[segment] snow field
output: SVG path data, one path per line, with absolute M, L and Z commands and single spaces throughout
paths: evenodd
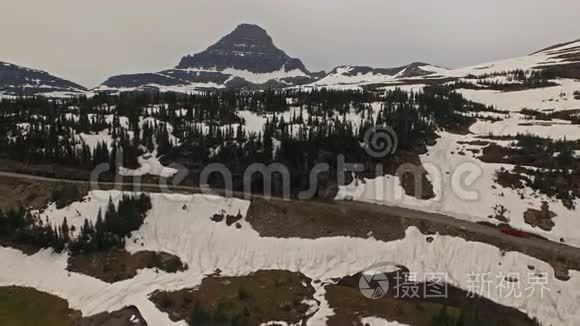
M 66 256 L 43 251 L 33 256 L 27 256 L 14 249 L 0 248 L 0 259 L 7 263 L 0 271 L 0 285 L 16 285 L 33 287 L 68 299 L 72 308 L 81 310 L 85 315 L 116 310 L 127 305 L 136 305 L 151 325 L 184 325 L 184 323 L 173 323 L 146 298 L 155 290 L 175 290 L 199 285 L 204 276 L 220 269 L 224 276 L 246 275 L 259 269 L 281 269 L 301 272 L 311 279 L 324 281 L 356 273 L 379 262 L 396 262 L 417 273 L 447 272 L 449 283 L 464 289 L 469 289 L 468 274 L 473 273 L 520 273 L 527 276 L 529 266 L 534 266 L 537 273 L 544 272 L 549 275 L 549 289 L 542 298 L 539 292 L 529 298 L 503 297 L 494 291 L 486 295 L 492 300 L 524 311 L 548 325 L 577 325 L 580 321 L 578 306 L 580 302 L 580 273 L 572 271 L 570 281 L 562 282 L 553 278 L 553 270 L 548 264 L 519 253 L 502 254 L 499 249 L 489 245 L 447 236 L 436 236 L 431 244 L 416 228 L 409 228 L 404 239 L 387 243 L 375 240 L 344 237 L 323 238 L 314 240 L 265 238 L 259 236 L 245 221 L 241 230 L 209 221 L 210 216 L 223 210 L 229 214 L 245 213 L 250 205 L 248 201 L 201 195 L 175 195 L 151 194 L 153 207 L 140 230 L 132 234 L 132 240 L 127 242 L 127 250 L 134 252 L 144 250 L 163 251 L 178 255 L 189 267 L 188 271 L 176 274 L 144 270 L 131 280 L 110 284 L 83 275 L 66 272 Z M 92 191 L 83 203 L 72 204 L 82 213 L 93 217 L 109 196 L 118 197 L 120 192 Z M 317 314 L 309 321 L 309 325 L 324 325 L 325 316 L 332 313 L 323 301 Z M 46 215 L 56 223 L 68 208 L 48 211 Z M 322 290 L 317 288 L 317 300 L 322 298 Z M 498 286 L 500 279 L 492 279 L 493 285 Z

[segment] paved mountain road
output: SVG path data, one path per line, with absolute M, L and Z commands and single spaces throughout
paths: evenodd
M 565 259 L 575 266 L 580 266 L 580 248 L 541 239 L 520 238 L 508 235 L 494 228 L 469 221 L 459 219 L 446 215 L 427 212 L 406 208 L 351 201 L 336 201 L 332 202 L 320 201 L 301 201 L 299 205 L 333 205 L 345 210 L 355 209 L 386 215 L 392 217 L 399 217 L 412 220 L 432 222 L 476 234 L 497 243 L 505 243 L 515 250 L 524 253 L 531 252 L 541 252 L 543 257 L 557 257 Z M 0 171 L 0 177 L 5 177 L 46 182 L 53 182 L 86 185 L 90 181 L 52 178 L 18 173 Z M 139 187 L 145 191 L 158 192 L 162 189 L 159 184 L 126 182 L 99 182 L 98 186 L 113 187 Z M 223 191 L 213 191 L 206 188 L 182 186 L 166 186 L 169 190 L 174 192 L 223 194 Z M 261 195 L 233 192 L 232 195 L 237 198 L 254 199 L 285 200 L 278 198 L 271 198 Z

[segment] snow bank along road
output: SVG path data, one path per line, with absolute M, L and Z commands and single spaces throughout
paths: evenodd
M 576 269 L 580 270 L 580 249 L 551 241 L 534 238 L 521 238 L 508 235 L 496 229 L 469 221 L 456 219 L 450 216 L 400 207 L 380 205 L 362 202 L 346 201 L 323 202 L 319 201 L 302 201 L 299 205 L 327 205 L 338 206 L 347 211 L 354 208 L 378 214 L 418 221 L 427 221 L 455 228 L 481 237 L 492 243 L 499 243 L 509 247 L 509 251 L 516 251 L 528 254 L 532 252 L 534 256 L 540 256 L 544 259 L 558 257 L 571 263 Z M 6 177 L 46 182 L 52 182 L 87 185 L 89 181 L 52 178 L 32 175 L 0 171 L 0 177 Z M 160 188 L 159 184 L 138 183 L 126 182 L 128 183 L 99 182 L 99 186 L 112 187 L 124 187 L 137 186 L 145 191 L 158 192 Z M 168 185 L 168 189 L 174 192 L 197 193 L 202 191 L 200 187 L 177 186 Z M 249 199 L 270 199 L 260 195 L 234 192 L 233 197 Z M 270 200 L 284 200 L 277 198 L 273 198 Z M 214 191 L 218 195 L 220 191 Z

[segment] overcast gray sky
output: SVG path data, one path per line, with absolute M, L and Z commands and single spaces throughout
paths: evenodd
M 266 28 L 278 46 L 292 56 L 302 59 L 310 70 L 328 70 L 343 64 L 389 67 L 420 61 L 448 67 L 457 67 L 526 54 L 553 44 L 580 38 L 580 1 L 568 0 L 340 0 L 113 0 L 84 1 L 73 0 L 0 0 L 0 60 L 44 70 L 90 87 L 96 86 L 113 74 L 157 71 L 175 66 L 183 55 L 201 51 L 235 28 L 240 23 L 254 23 Z

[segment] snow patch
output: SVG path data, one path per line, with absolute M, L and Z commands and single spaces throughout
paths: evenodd
M 172 274 L 143 270 L 133 279 L 111 284 L 86 276 L 66 271 L 67 257 L 46 250 L 30 257 L 10 248 L 0 248 L 0 259 L 5 263 L 0 272 L 0 285 L 29 286 L 67 299 L 73 309 L 79 309 L 86 315 L 117 310 L 129 305 L 136 306 L 150 325 L 186 325 L 182 323 L 172 323 L 167 314 L 160 312 L 147 296 L 156 290 L 172 291 L 199 285 L 204 277 L 219 268 L 224 276 L 244 276 L 261 269 L 278 269 L 298 271 L 312 279 L 330 283 L 333 278 L 354 274 L 380 262 L 395 262 L 421 274 L 431 272 L 449 272 L 449 284 L 465 289 L 469 289 L 467 276 L 472 273 L 520 273 L 527 276 L 529 266 L 534 266 L 536 272 L 548 272 L 550 290 L 541 297 L 539 291 L 529 298 L 502 297 L 496 293 L 489 293 L 489 299 L 525 311 L 545 324 L 574 326 L 580 324 L 580 273 L 572 271 L 570 281 L 563 282 L 553 278 L 553 267 L 541 261 L 512 251 L 503 255 L 498 248 L 485 244 L 448 236 L 434 236 L 433 243 L 428 243 L 425 236 L 413 227 L 408 230 L 404 239 L 387 243 L 370 239 L 339 237 L 314 239 L 282 239 L 261 237 L 244 221 L 241 230 L 210 222 L 210 215 L 223 210 L 228 214 L 246 213 L 251 202 L 239 199 L 200 195 L 151 194 L 152 206 L 142 227 L 131 235 L 137 242 L 127 241 L 127 250 L 134 253 L 142 250 L 163 251 L 177 255 L 190 267 L 188 271 Z M 92 191 L 83 203 L 75 203 L 74 208 L 96 217 L 99 198 L 117 197 L 120 192 Z M 325 317 L 331 313 L 327 307 L 312 318 L 308 324 L 312 326 L 325 325 Z M 317 300 L 324 294 L 317 288 Z M 492 289 L 500 280 L 492 279 Z

